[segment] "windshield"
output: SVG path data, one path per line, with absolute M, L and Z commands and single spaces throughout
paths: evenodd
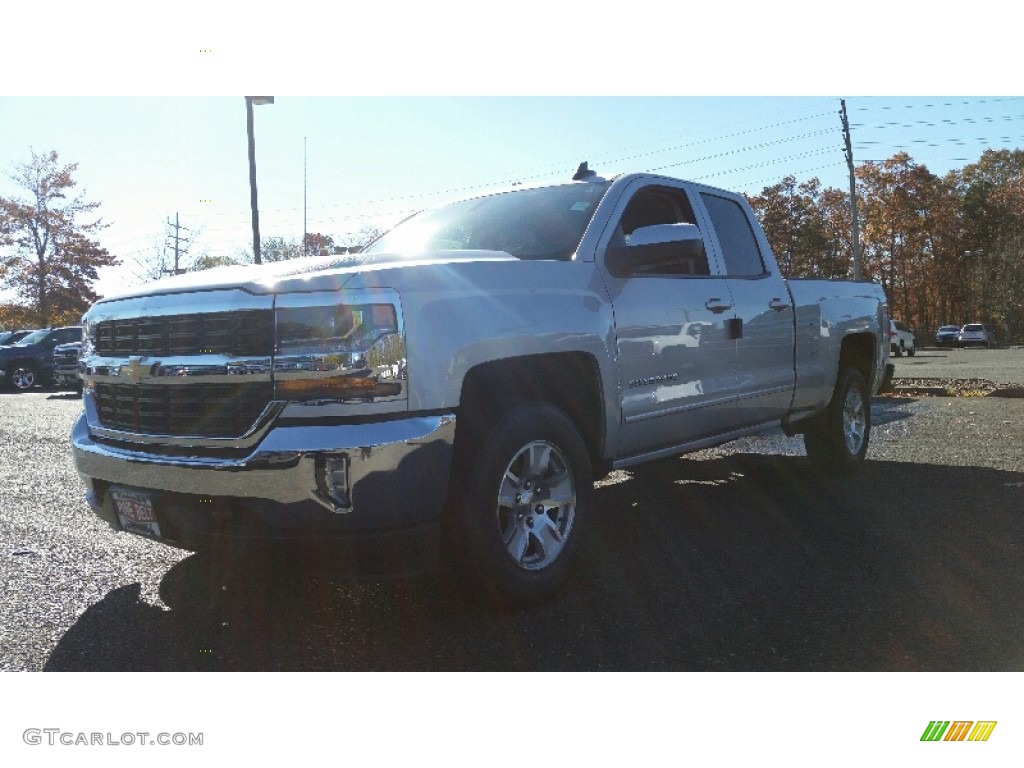
M 50 331 L 49 329 L 40 329 L 29 334 L 15 343 L 14 346 L 27 346 L 35 344 L 43 340 L 49 335 Z
M 608 188 L 608 183 L 575 183 L 561 186 L 519 190 L 463 201 L 418 214 L 404 221 L 366 249 L 368 253 L 418 253 L 431 250 L 501 250 L 521 259 L 569 259 L 575 251 L 598 202 Z

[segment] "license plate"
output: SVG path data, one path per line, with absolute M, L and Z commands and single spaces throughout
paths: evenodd
M 126 531 L 153 538 L 160 538 L 160 529 L 154 511 L 151 497 L 147 494 L 139 491 L 120 488 L 111 488 L 110 491 L 122 528 Z

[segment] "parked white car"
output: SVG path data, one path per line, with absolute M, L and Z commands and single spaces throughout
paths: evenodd
M 890 330 L 889 334 L 891 351 L 894 356 L 899 357 L 905 353 L 909 356 L 913 356 L 916 352 L 916 338 L 913 330 L 902 323 L 894 320 L 890 320 Z

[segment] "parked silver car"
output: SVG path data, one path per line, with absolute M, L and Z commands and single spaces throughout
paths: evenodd
M 995 341 L 995 335 L 989 326 L 979 323 L 965 324 L 959 332 L 957 339 L 957 345 L 962 347 L 974 344 L 978 344 L 987 347 L 994 345 Z

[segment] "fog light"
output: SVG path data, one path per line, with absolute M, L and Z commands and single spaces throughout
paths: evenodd
M 343 513 L 352 509 L 348 472 L 349 459 L 347 455 L 343 455 L 322 456 L 317 458 L 317 483 L 320 494 L 332 503 L 336 512 Z

